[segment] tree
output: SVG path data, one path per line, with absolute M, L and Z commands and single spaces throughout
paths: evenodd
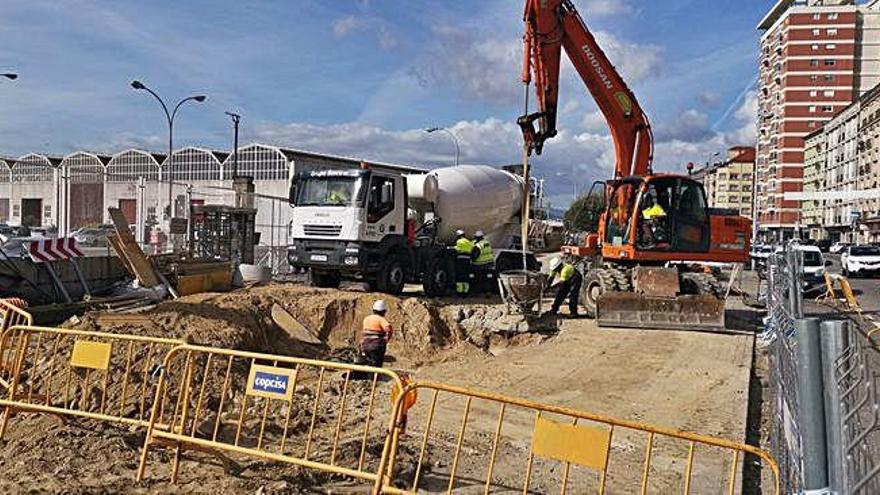
M 564 224 L 569 231 L 581 231 L 598 232 L 599 218 L 605 207 L 603 195 L 595 195 L 583 196 L 574 201 L 564 215 Z

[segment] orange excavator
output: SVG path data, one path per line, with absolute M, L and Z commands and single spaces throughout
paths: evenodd
M 597 233 L 589 233 L 579 245 L 562 247 L 564 257 L 577 264 L 584 277 L 580 301 L 589 314 L 598 318 L 599 325 L 653 328 L 718 329 L 724 327 L 724 290 L 709 268 L 713 264 L 747 262 L 749 257 L 751 221 L 733 212 L 708 207 L 702 184 L 688 176 L 653 172 L 653 135 L 648 118 L 634 95 L 601 48 L 570 0 L 526 0 L 523 81 L 528 86 L 534 80 L 538 109 L 517 119 L 523 134 L 526 152 L 540 154 L 546 141 L 556 135 L 561 53 L 563 49 L 606 119 L 615 148 L 616 158 L 614 178 L 594 183 L 591 193 L 598 187 L 605 200 Z

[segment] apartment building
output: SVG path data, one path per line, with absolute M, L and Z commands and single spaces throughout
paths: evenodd
M 880 84 L 862 97 L 860 105 L 858 155 L 858 187 L 860 191 L 869 190 L 877 190 L 880 185 L 880 144 Z M 860 229 L 864 231 L 868 241 L 873 242 L 880 242 L 880 199 L 876 198 L 863 198 L 855 200 L 855 207 L 859 214 Z
M 858 164 L 860 99 L 853 103 L 825 124 L 824 129 L 826 145 L 825 150 L 825 166 L 823 171 L 825 191 L 850 192 L 859 190 Z M 853 219 L 859 213 L 853 201 L 840 199 L 825 200 L 823 211 L 823 226 L 831 238 L 854 242 L 852 229 Z
M 757 208 L 760 235 L 765 238 L 783 239 L 798 235 L 804 226 L 800 201 L 784 201 L 784 192 L 798 192 L 803 190 L 805 156 L 804 137 L 821 127 L 880 81 L 880 0 L 857 6 L 853 0 L 778 0 L 757 26 L 762 32 L 760 58 L 758 134 L 756 167 L 758 188 Z
M 826 154 L 825 149 L 826 145 L 824 127 L 805 136 L 804 174 L 803 191 L 813 193 L 825 190 L 825 170 Z M 809 238 L 814 240 L 827 239 L 827 233 L 824 227 L 824 201 L 818 200 L 802 201 L 802 222 L 809 231 Z
M 734 210 L 745 217 L 753 218 L 753 189 L 755 154 L 755 147 L 739 146 L 728 149 L 726 161 L 708 165 L 704 168 L 694 171 L 693 177 L 702 182 L 706 191 L 708 204 L 712 207 Z

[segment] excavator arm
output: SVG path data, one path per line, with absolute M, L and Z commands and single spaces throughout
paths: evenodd
M 527 85 L 534 79 L 537 98 L 537 112 L 521 116 L 517 121 L 521 127 L 527 152 L 540 154 L 545 140 L 557 135 L 557 115 L 561 49 L 563 48 L 607 121 L 616 151 L 615 178 L 627 176 L 642 176 L 650 174 L 653 155 L 653 138 L 648 118 L 633 94 L 592 35 L 570 0 L 526 0 L 524 18 L 525 23 L 523 81 Z

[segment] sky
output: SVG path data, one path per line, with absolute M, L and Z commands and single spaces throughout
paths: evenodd
M 18 156 L 32 151 L 60 155 L 83 149 L 111 154 L 133 147 L 159 151 L 167 149 L 167 126 L 159 104 L 147 94 L 130 89 L 130 81 L 139 79 L 171 103 L 191 95 L 206 94 L 207 102 L 184 105 L 175 121 L 175 147 L 190 145 L 223 150 L 232 149 L 232 129 L 226 110 L 242 114 L 240 143 L 259 142 L 374 160 L 430 167 L 451 165 L 455 148 L 449 136 L 423 132 L 426 127 L 443 126 L 459 137 L 462 163 L 500 165 L 521 162 L 521 136 L 514 120 L 524 111 L 521 71 L 522 0 L 2 0 L 0 8 L 0 70 L 20 73 L 18 81 L 0 80 L 0 155 Z M 649 115 L 655 132 L 655 170 L 682 171 L 685 162 L 703 163 L 732 145 L 754 145 L 758 38 L 755 26 L 774 2 L 765 0 L 573 0 L 582 15 Z M 565 60 L 560 88 L 559 136 L 546 143 L 543 155 L 531 159 L 535 175 L 545 178 L 551 203 L 562 208 L 594 181 L 609 177 L 613 166 L 613 147 L 603 119 L 573 68 Z

